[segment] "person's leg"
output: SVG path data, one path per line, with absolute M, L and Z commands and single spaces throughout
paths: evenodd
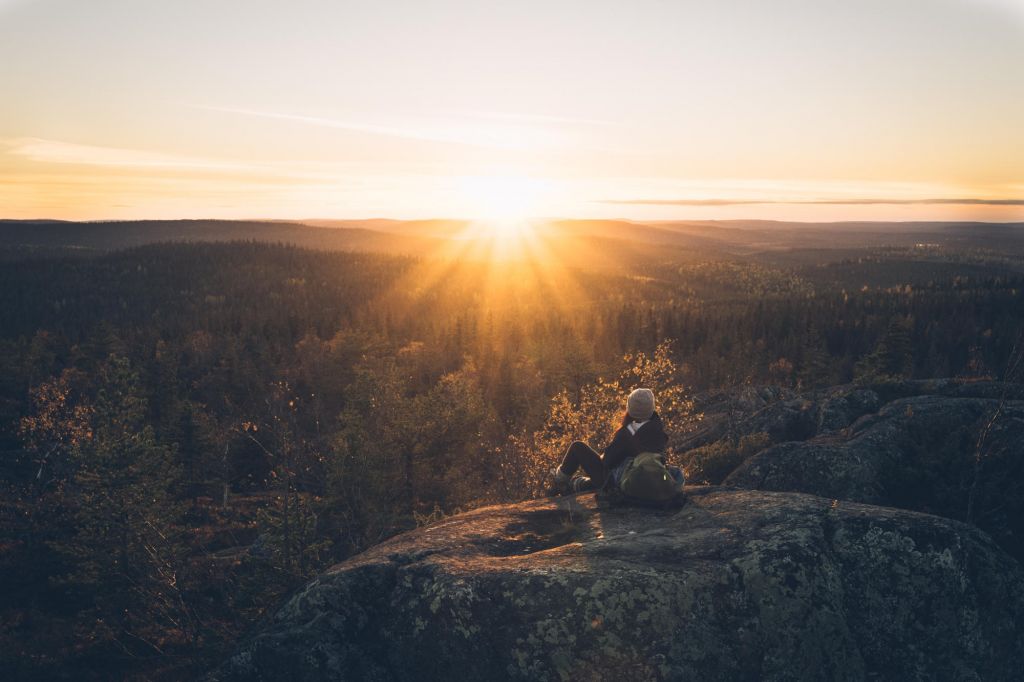
M 580 441 L 576 441 L 568 448 L 559 470 L 567 477 L 571 477 L 581 466 L 591 480 L 591 486 L 596 489 L 603 486 L 608 473 L 601 456 L 586 444 Z

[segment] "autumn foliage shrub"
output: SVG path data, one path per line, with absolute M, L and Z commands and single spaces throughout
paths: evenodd
M 600 378 L 581 387 L 576 397 L 567 390 L 559 391 L 551 400 L 548 415 L 542 428 L 527 436 L 512 436 L 504 447 L 497 450 L 503 497 L 510 498 L 539 495 L 543 492 L 548 471 L 559 462 L 570 444 L 577 440 L 586 442 L 600 452 L 610 441 L 615 431 L 620 427 L 627 395 L 635 388 L 644 387 L 654 390 L 656 398 L 656 408 L 670 437 L 690 431 L 699 419 L 688 391 L 681 380 L 679 370 L 673 358 L 671 341 L 664 341 L 649 355 L 642 352 L 623 356 L 621 374 L 615 379 Z

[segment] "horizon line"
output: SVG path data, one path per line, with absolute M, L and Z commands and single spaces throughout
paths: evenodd
M 831 199 L 809 200 L 745 199 L 654 199 L 639 198 L 635 199 L 609 200 L 597 200 L 597 203 L 620 205 L 700 206 L 767 205 L 965 205 L 1004 206 L 1024 206 L 1024 198 L 1002 199 L 962 198 L 890 199 Z
M 68 219 L 39 217 L 31 218 L 0 218 L 0 225 L 7 223 L 55 223 L 76 224 L 109 223 L 162 222 L 232 222 L 287 223 L 322 229 L 346 229 L 322 227 L 310 224 L 316 221 L 347 222 L 351 223 L 386 222 L 402 223 L 435 221 L 442 222 L 484 223 L 494 221 L 485 218 L 439 217 L 392 218 L 381 216 L 365 217 L 278 218 L 268 217 L 156 217 Z M 866 220 L 783 220 L 768 218 L 703 218 L 638 220 L 633 218 L 535 217 L 522 220 L 531 223 L 546 223 L 580 221 L 585 222 L 612 222 L 648 225 L 683 223 L 747 223 L 751 222 L 789 224 L 828 225 L 859 224 L 945 224 L 1012 225 L 1024 226 L 1024 220 L 888 220 L 882 219 Z M 767 203 L 818 203 L 814 202 L 747 201 L 746 204 Z M 1017 200 L 1024 206 L 1024 200 Z

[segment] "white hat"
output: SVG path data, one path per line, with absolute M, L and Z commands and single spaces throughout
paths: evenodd
M 645 388 L 639 388 L 632 391 L 629 396 L 627 402 L 627 409 L 629 416 L 636 420 L 641 421 L 650 419 L 655 410 L 655 398 L 652 390 Z

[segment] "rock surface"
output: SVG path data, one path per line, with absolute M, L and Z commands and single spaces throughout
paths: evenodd
M 1008 384 L 990 381 L 964 382 L 951 379 L 908 380 L 861 386 L 842 385 L 800 393 L 777 387 L 746 388 L 741 390 L 718 391 L 696 396 L 696 406 L 704 415 L 703 424 L 692 433 L 673 441 L 673 448 L 679 453 L 714 442 L 727 436 L 738 437 L 759 433 L 767 433 L 773 442 L 797 441 L 837 432 L 853 425 L 860 417 L 878 412 L 884 405 L 900 399 L 927 396 L 939 398 L 965 398 L 998 401 L 1002 396 L 1012 401 L 1024 401 L 1024 384 Z
M 299 590 L 210 678 L 214 680 L 573 680 L 1020 679 L 1024 664 L 1024 574 L 1019 565 L 976 528 L 938 517 L 799 494 L 710 487 L 692 489 L 687 506 L 669 513 L 625 507 L 601 508 L 592 494 L 484 508 L 396 537 L 337 566 Z
M 999 400 L 994 397 L 964 397 L 962 390 L 958 394 L 909 396 L 888 402 L 876 412 L 864 414 L 847 427 L 805 440 L 777 444 L 753 455 L 727 476 L 724 483 L 752 489 L 802 492 L 839 499 L 907 508 L 965 520 L 974 488 L 973 520 L 1020 560 L 1024 556 L 1024 400 Z M 981 467 L 976 468 L 975 456 L 982 457 Z

